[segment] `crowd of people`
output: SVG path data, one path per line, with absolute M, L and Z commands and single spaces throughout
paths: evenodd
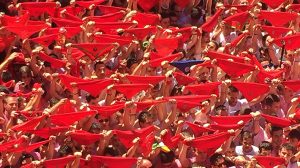
M 95 168 L 99 167 L 116 168 L 194 168 L 198 167 L 290 168 L 300 167 L 300 99 L 299 95 L 300 87 L 300 20 L 298 0 L 81 0 L 8 0 L 2 0 L 0 4 L 0 60 L 0 85 L 0 163 L 2 168 Z

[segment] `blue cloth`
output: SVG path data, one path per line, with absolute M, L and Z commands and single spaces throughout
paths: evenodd
M 190 67 L 194 65 L 203 63 L 205 61 L 201 60 L 185 60 L 183 61 L 176 61 L 169 63 L 173 66 L 177 68 L 181 71 L 186 74 L 190 73 Z

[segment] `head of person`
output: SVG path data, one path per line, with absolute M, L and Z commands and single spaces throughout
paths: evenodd
M 89 94 L 86 96 L 87 103 L 89 103 L 91 105 L 97 105 L 99 101 L 99 97 L 95 97 Z
M 171 22 L 169 13 L 162 13 L 161 16 L 161 20 L 160 24 L 162 28 L 168 28 L 170 26 Z
M 215 108 L 216 116 L 228 116 L 228 108 L 227 110 L 226 106 L 222 105 L 220 105 Z
M 201 67 L 203 68 L 199 69 L 198 81 L 201 83 L 205 83 L 209 80 L 210 74 L 210 70 L 206 67 Z
M 290 160 L 294 155 L 297 151 L 297 150 L 292 144 L 288 143 L 285 143 L 281 145 L 279 152 L 279 156 L 283 158 L 288 162 L 290 161 Z
M 175 154 L 172 150 L 168 152 L 161 151 L 159 154 L 159 156 L 161 163 L 162 167 L 166 168 L 170 168 L 172 167 L 174 163 L 173 163 L 175 159 Z
M 271 129 L 270 133 L 271 133 L 272 142 L 271 142 L 273 146 L 274 147 L 278 147 L 282 144 L 283 140 L 283 128 L 274 126 L 272 126 Z
M 227 167 L 225 161 L 225 159 L 222 154 L 216 153 L 214 154 L 210 157 L 210 160 L 211 168 L 225 168 Z
M 32 74 L 30 68 L 27 66 L 23 66 L 19 69 L 20 77 L 20 81 L 24 83 L 24 85 L 28 87 L 29 86 L 32 79 Z
M 94 64 L 94 68 L 95 74 L 97 77 L 97 78 L 101 79 L 105 78 L 105 70 L 106 68 L 104 62 L 100 61 L 98 61 Z
M 253 142 L 253 134 L 251 132 L 247 131 L 243 132 L 241 139 L 242 147 L 242 148 L 245 153 L 250 152 L 254 149 L 252 148 Z
M 259 154 L 263 156 L 270 156 L 273 149 L 272 145 L 271 143 L 267 141 L 263 141 L 259 146 Z
M 144 111 L 142 111 L 138 116 L 138 122 L 140 126 L 140 128 L 145 128 L 152 125 L 153 123 L 153 119 L 151 113 Z
M 22 155 L 21 158 L 21 164 L 24 165 L 30 164 L 34 159 L 34 157 L 30 154 L 26 153 Z
M 298 147 L 300 140 L 300 131 L 296 129 L 294 129 L 290 131 L 288 135 L 289 143 L 291 144 L 296 148 Z
M 228 158 L 236 157 L 235 149 L 236 145 L 232 142 L 229 147 L 225 152 L 225 156 Z
M 219 47 L 218 43 L 215 41 L 209 41 L 206 45 L 204 50 L 207 51 L 216 51 Z
M 13 97 L 9 96 L 5 98 L 4 101 L 4 106 L 5 112 L 6 110 L 9 114 L 13 111 L 17 111 L 18 109 L 18 101 L 17 97 Z
M 239 92 L 237 88 L 233 86 L 229 86 L 228 88 L 228 92 L 227 96 L 228 102 L 230 106 L 235 106 L 237 104 L 239 95 Z
M 280 99 L 278 95 L 274 94 L 271 94 L 266 97 L 265 98 L 262 102 L 263 109 L 265 113 L 269 114 L 273 114 L 279 111 L 281 107 L 280 104 Z
M 96 118 L 97 118 L 101 129 L 104 130 L 109 130 L 110 128 L 110 119 L 106 117 L 101 115 L 97 115 Z

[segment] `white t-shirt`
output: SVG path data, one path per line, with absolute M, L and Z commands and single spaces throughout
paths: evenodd
M 248 101 L 245 99 L 238 99 L 236 105 L 234 106 L 230 106 L 228 102 L 228 101 L 227 99 L 224 105 L 228 110 L 228 114 L 229 116 L 233 116 L 236 112 L 246 108 L 249 108 Z
M 245 153 L 243 150 L 242 146 L 236 146 L 235 151 L 238 156 L 246 156 L 251 159 L 253 156 L 258 155 L 259 151 L 259 148 L 255 146 L 252 145 L 252 150 L 249 152 Z

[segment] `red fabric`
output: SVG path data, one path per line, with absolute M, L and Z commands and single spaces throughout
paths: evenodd
M 127 29 L 135 25 L 135 23 L 131 22 L 105 22 L 101 23 L 97 23 L 93 26 L 96 28 L 105 33 L 112 34 L 117 34 L 117 29 Z
M 48 139 L 50 136 L 59 134 L 59 133 L 68 131 L 69 130 L 69 126 L 64 126 L 62 127 L 54 127 L 44 128 L 37 130 L 29 130 L 26 132 L 31 132 L 29 133 L 34 134 L 45 139 Z
M 72 90 L 72 88 L 71 83 L 76 82 L 74 83 L 83 82 L 94 81 L 90 79 L 83 79 L 78 77 L 70 76 L 72 75 L 59 74 L 58 76 L 63 84 L 64 84 L 64 86 L 70 90 Z
M 168 130 L 166 134 L 161 136 L 161 139 L 164 144 L 169 148 L 173 149 L 177 147 L 179 142 L 183 139 L 182 138 L 180 134 L 173 136 L 171 134 L 169 130 Z
M 76 4 L 83 7 L 87 9 L 92 5 L 98 5 L 106 1 L 104 0 L 96 0 L 92 1 L 76 1 Z
M 218 124 L 211 124 L 210 127 L 211 128 L 215 130 L 218 130 L 222 132 L 226 132 L 231 129 L 235 130 L 240 129 L 245 125 L 234 124 L 230 125 Z
M 295 11 L 299 12 L 300 8 L 300 4 L 289 4 L 291 5 L 290 8 L 291 9 L 294 11 Z
M 166 78 L 165 76 L 141 76 L 127 75 L 126 77 L 131 83 L 136 84 L 134 83 L 141 84 L 152 84 L 154 86 L 163 80 L 167 79 Z
M 130 44 L 132 41 L 133 40 L 122 39 L 122 37 L 116 38 L 108 37 L 104 35 L 97 35 L 99 36 L 94 36 L 94 39 L 99 43 L 117 43 L 121 46 Z
M 285 164 L 285 160 L 284 158 L 269 156 L 255 156 L 255 158 L 260 166 L 263 166 L 265 168 L 272 168 L 277 166 L 278 165 L 283 165 Z
M 122 165 L 122 168 L 130 168 L 137 163 L 137 158 L 114 157 L 102 156 L 98 156 L 92 155 L 91 157 L 91 161 L 92 163 L 91 168 L 98 168 L 99 166 L 102 167 L 102 166 L 110 168 L 120 168 L 120 165 Z
M 221 83 L 222 82 L 210 82 L 212 83 L 207 83 L 194 85 L 190 85 L 186 86 L 186 90 L 187 89 L 193 93 L 193 94 L 200 95 L 209 95 L 214 94 L 219 95 L 219 91 L 218 88 Z
M 287 23 L 291 21 L 296 19 L 297 18 L 297 14 L 295 13 L 284 12 L 272 11 L 273 12 L 267 11 L 260 11 L 259 17 L 258 18 L 262 20 L 263 19 L 265 19 L 269 21 L 274 26 L 283 26 Z
M 142 144 L 145 139 L 151 134 L 152 134 L 155 129 L 155 127 L 154 126 L 150 126 L 142 129 L 131 131 L 126 131 L 114 130 L 114 132 L 120 141 L 125 147 L 129 149 L 133 144 L 132 141 L 137 137 L 141 138 L 140 139 L 140 144 Z
M 72 20 L 57 18 L 52 18 L 51 20 L 59 27 L 79 27 L 83 22 L 76 21 Z
M 148 84 L 118 84 L 114 85 L 114 88 L 118 91 L 122 93 L 129 99 L 131 98 L 141 91 L 144 90 L 148 89 L 151 86 Z
M 235 48 L 243 39 L 249 35 L 249 33 L 243 33 L 240 35 L 232 41 L 230 46 L 231 48 Z
M 133 16 L 131 20 L 134 20 L 138 22 L 138 26 L 139 28 L 143 28 L 147 25 L 156 26 L 158 23 L 159 25 L 160 20 L 159 15 L 156 14 L 144 13 L 139 12 Z M 157 0 L 153 0 L 155 1 Z
M 246 22 L 249 17 L 249 14 L 247 10 L 246 12 L 244 12 L 238 13 L 228 17 L 225 20 L 224 18 L 225 23 L 226 23 L 232 26 L 237 23 L 237 24 L 242 25 Z
M 43 52 L 40 52 L 39 55 L 40 58 L 45 61 L 50 63 L 52 68 L 56 68 L 56 69 L 65 67 L 66 65 L 66 61 L 57 59 L 55 58 L 53 58 L 47 55 Z
M 74 112 L 62 114 L 55 114 L 50 116 L 51 122 L 57 125 L 66 126 L 72 125 L 73 123 L 82 119 L 87 116 L 92 115 L 96 113 L 96 111 L 81 111 L 79 112 Z
M 232 55 L 218 52 L 214 51 L 209 51 L 205 54 L 212 59 L 223 59 L 228 60 L 226 59 L 231 59 L 235 62 L 242 63 L 246 62 L 245 61 L 243 57 L 239 57 Z
M 202 151 L 205 150 L 203 151 L 210 149 L 216 149 L 220 147 L 225 141 L 229 139 L 230 135 L 230 134 L 226 132 L 221 132 L 223 133 L 220 133 L 209 135 L 202 136 L 191 141 L 192 142 L 187 143 L 187 145 L 194 147 Z
M 183 28 L 177 29 L 179 28 L 177 28 L 173 30 L 171 29 L 172 30 L 172 34 L 175 36 L 180 33 L 182 36 L 182 42 L 185 42 L 191 38 L 192 32 L 192 27 L 185 27 Z
M 81 130 L 75 130 L 77 131 L 73 132 L 70 134 L 71 138 L 81 145 L 89 145 L 95 143 L 95 142 L 100 140 L 101 136 L 101 134 L 94 134 Z
M 215 130 L 213 129 L 204 127 L 197 124 L 196 124 L 189 122 L 186 121 L 185 123 L 191 128 L 196 137 L 202 134 L 202 133 L 209 132 L 215 132 Z
M 92 106 L 90 105 L 89 107 L 90 109 L 98 111 L 98 113 L 101 117 L 108 118 L 112 115 L 118 111 L 121 111 L 119 110 L 124 109 L 125 105 L 125 103 L 117 103 L 119 104 L 115 104 L 106 106 Z
M 280 78 L 284 72 L 284 70 L 277 70 L 265 71 L 264 69 L 262 70 L 258 73 L 257 78 L 260 83 L 264 83 L 266 78 L 271 79 L 271 80 L 276 78 Z
M 96 97 L 108 86 L 112 84 L 113 84 L 114 80 L 112 79 L 102 79 L 104 80 L 99 80 L 84 82 L 78 82 L 77 85 L 78 88 L 86 91 L 93 96 Z
M 270 7 L 274 9 L 275 9 L 281 5 L 282 3 L 286 1 L 287 0 L 262 0 L 262 2 L 263 2 L 269 6 Z
M 182 112 L 186 112 L 193 108 L 197 107 L 201 105 L 200 102 L 193 102 L 182 100 L 177 100 L 176 103 L 178 109 Z
M 283 36 L 287 33 L 293 29 L 289 28 L 282 27 L 266 26 L 262 26 L 262 29 L 268 33 L 271 37 L 275 38 L 279 38 Z
M 155 59 L 151 59 L 149 63 L 150 63 L 150 66 L 154 67 L 158 67 L 162 65 L 160 64 L 164 61 L 172 62 L 174 60 L 179 57 L 183 56 L 183 54 L 181 53 L 177 53 L 175 54 L 174 54 L 160 58 Z
M 24 152 L 29 153 L 43 145 L 49 142 L 49 140 L 44 140 L 46 141 L 43 141 L 36 143 L 28 145 L 25 145 L 25 146 L 21 144 L 22 145 L 16 148 L 9 149 L 7 152 L 19 153 Z
M 37 117 L 30 120 L 21 124 L 13 126 L 11 129 L 17 131 L 21 131 L 34 130 L 37 125 L 43 120 L 44 120 L 46 116 L 39 116 L 41 117 Z
M 287 81 L 283 81 L 283 85 L 291 89 L 295 92 L 299 91 L 300 89 L 300 80 L 291 80 Z
M 252 65 L 235 62 L 232 62 L 227 60 L 219 59 L 217 59 L 217 65 L 227 74 L 232 77 L 237 77 L 249 72 L 255 70 L 255 67 Z
M 64 104 L 60 105 L 55 112 L 55 114 L 62 114 L 67 113 L 71 111 L 75 111 L 75 107 L 74 109 L 72 102 L 71 104 L 70 100 L 67 100 Z
M 249 122 L 252 118 L 252 116 L 250 115 L 242 115 L 238 116 L 210 116 L 210 119 L 214 122 L 219 123 L 217 124 L 232 125 L 236 124 L 240 121 L 243 121 L 244 123 L 245 124 Z
M 137 0 L 137 4 L 146 12 L 150 11 L 154 6 L 158 5 L 159 0 L 150 0 L 152 1 L 146 0 Z
M 23 2 L 25 3 L 20 3 L 20 6 L 22 9 L 23 10 L 29 11 L 29 14 L 32 16 L 39 16 L 44 13 L 46 13 L 50 15 L 50 16 L 54 16 L 56 9 L 57 6 L 55 2 Z
M 2 26 L 22 26 L 26 24 L 29 19 L 29 16 L 27 11 L 26 13 L 21 16 L 17 16 L 13 17 L 11 16 L 5 15 L 2 17 L 0 19 Z
M 132 34 L 139 40 L 143 40 L 143 39 L 151 34 L 154 34 L 156 32 L 156 28 L 152 26 L 153 27 L 145 28 L 137 28 L 125 29 L 124 31 L 127 33 Z
M 220 16 L 223 12 L 223 9 L 218 9 L 216 13 L 208 20 L 201 26 L 202 30 L 206 32 L 212 32 L 215 27 L 218 23 L 218 20 Z
M 9 80 L 11 81 L 1 83 L 1 85 L 7 87 L 8 89 L 13 88 L 14 88 L 16 83 L 15 84 L 15 80 Z
M 152 105 L 156 105 L 157 104 L 166 102 L 166 100 L 152 100 L 148 101 L 138 102 L 134 103 L 137 105 L 137 110 L 135 111 L 139 112 L 143 110 L 152 106 Z
M 185 101 L 195 102 L 193 103 L 199 103 L 212 97 L 209 95 L 189 95 L 187 96 L 176 96 L 166 97 L 166 99 L 170 100 L 168 99 L 172 99 Z
M 78 17 L 68 12 L 64 12 L 62 15 L 61 13 L 62 17 L 61 18 L 69 20 L 77 21 L 78 22 L 82 22 L 82 20 Z
M 168 55 L 172 53 L 172 52 L 178 48 L 179 42 L 179 38 L 177 37 L 171 37 L 173 38 L 169 38 L 161 39 L 163 38 L 155 39 L 154 42 L 155 43 L 153 43 L 156 50 L 160 55 Z
M 112 48 L 114 48 L 114 45 L 110 43 L 82 43 L 80 44 L 72 44 L 72 47 L 78 48 L 86 54 L 93 60 L 96 58 L 98 58 L 111 51 Z
M 42 45 L 45 47 L 48 47 L 53 41 L 57 40 L 58 35 L 56 34 L 50 34 L 52 35 L 47 35 L 34 38 L 33 38 L 29 40 Z
M 7 95 L 9 96 L 14 97 L 23 97 L 27 99 L 27 98 L 31 97 L 33 93 L 32 92 L 26 93 L 19 92 L 15 93 L 11 93 Z
M 65 32 L 66 37 L 70 38 L 76 35 L 81 32 L 82 29 L 78 26 L 79 27 L 64 27 L 66 30 L 66 34 Z M 59 29 L 61 28 L 48 28 L 45 30 L 45 34 L 57 34 L 59 33 Z
M 140 144 L 141 151 L 143 156 L 146 157 L 148 157 L 152 150 L 152 146 L 155 140 L 155 137 L 153 133 L 152 133 L 148 135 Z
M 176 72 L 173 73 L 173 74 L 175 78 L 179 85 L 187 85 L 192 83 L 196 81 L 197 79 L 193 77 L 188 76 L 182 73 Z
M 233 83 L 232 81 L 232 85 L 238 89 L 249 102 L 258 97 L 259 96 L 263 95 L 268 92 L 270 91 L 269 85 L 265 84 L 261 84 L 249 82 L 250 83 L 242 82 L 238 82 L 234 81 Z
M 68 163 L 72 163 L 75 159 L 75 156 L 68 156 L 64 157 L 55 159 L 47 160 L 44 161 L 43 164 L 45 167 L 46 168 L 65 168 L 65 167 Z
M 273 43 L 274 43 L 278 46 L 282 47 L 283 46 L 282 41 L 286 42 L 285 43 L 285 49 L 288 50 L 292 50 L 296 49 L 300 47 L 300 34 L 294 34 L 296 35 L 292 35 L 280 38 L 274 39 Z
M 44 24 L 40 25 L 34 25 L 18 26 L 6 26 L 5 29 L 16 34 L 20 36 L 21 39 L 25 39 L 30 37 L 32 35 L 50 26 L 46 25 L 48 24 Z
M 0 145 L 0 152 L 7 151 L 9 149 L 13 148 L 13 146 L 17 144 L 20 144 L 25 141 L 24 140 L 22 137 L 14 140 L 11 140 L 7 142 L 5 142 L 1 144 Z
M 93 16 L 87 17 L 87 20 L 97 22 L 95 23 L 99 22 L 97 23 L 104 22 L 116 22 L 120 20 L 125 16 L 125 12 L 121 11 L 123 12 L 119 11 L 121 12 L 117 12 L 104 15 L 100 16 Z
M 124 8 L 112 6 L 101 5 L 97 5 L 97 7 L 101 12 L 103 15 L 112 13 L 119 12 L 123 10 L 124 11 L 126 11 L 126 8 Z
M 175 2 L 179 7 L 183 8 L 187 7 L 187 4 L 188 6 L 191 2 L 191 0 L 175 0 Z
M 0 38 L 0 52 L 4 51 L 7 47 L 8 49 L 8 45 L 9 47 L 14 40 L 15 40 L 15 36 L 11 36 L 13 37 L 6 37 Z
M 292 121 L 288 119 L 276 117 L 274 116 L 263 114 L 261 114 L 262 116 L 263 117 L 274 126 L 283 127 L 287 127 L 291 125 L 292 125 Z

